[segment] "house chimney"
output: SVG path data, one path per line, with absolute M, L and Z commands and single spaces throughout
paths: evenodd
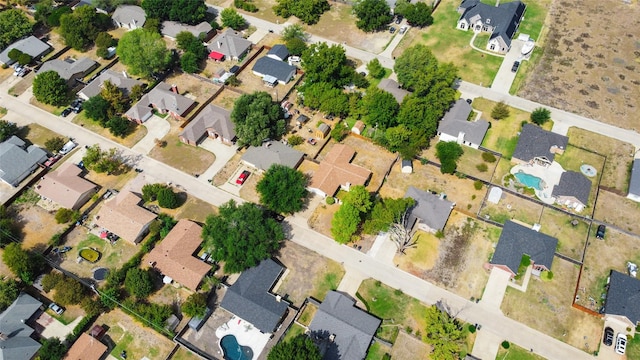
M 281 302 L 282 298 L 280 295 L 276 295 L 276 300 L 277 302 Z
M 331 334 L 329 337 L 329 341 L 333 342 L 334 341 L 336 336 L 335 334 Z
M 220 49 L 222 46 L 222 42 L 221 41 L 217 41 L 218 48 Z
M 1 332 L 0 333 L 0 341 L 4 341 L 7 340 L 8 336 L 7 338 L 7 335 Z
M 171 91 L 177 94 L 179 94 L 178 89 L 176 84 L 172 84 L 171 87 Z

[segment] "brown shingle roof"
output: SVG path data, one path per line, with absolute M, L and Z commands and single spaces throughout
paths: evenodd
M 122 191 L 115 197 L 106 201 L 99 211 L 96 217 L 96 224 L 110 231 L 127 240 L 134 242 L 138 240 L 138 236 L 147 229 L 149 223 L 157 217 L 154 213 L 147 210 L 139 205 L 141 199 L 133 193 L 128 191 Z
M 92 337 L 86 333 L 82 333 L 70 349 L 64 359 L 65 360 L 100 360 L 101 358 L 107 350 L 107 346 Z
M 89 181 L 79 176 L 82 170 L 73 164 L 67 162 L 59 167 L 57 170 L 44 176 L 35 188 L 35 192 L 42 196 L 55 202 L 64 208 L 74 209 L 82 204 L 77 203 L 87 192 L 95 189 L 96 185 Z
M 212 267 L 194 256 L 194 254 L 202 242 L 201 234 L 202 230 L 201 226 L 189 220 L 181 219 L 174 227 L 164 239 L 145 257 L 144 261 L 151 264 L 163 274 L 170 277 L 179 283 L 195 291 L 202 279 L 210 270 Z
M 336 144 L 329 152 L 325 158 L 321 163 L 318 170 L 313 176 L 310 187 L 319 189 L 327 195 L 331 196 L 335 194 L 341 185 L 349 183 L 351 185 L 364 185 L 371 175 L 371 171 L 356 165 L 349 163 L 355 154 L 355 150 L 347 145 L 340 144 Z

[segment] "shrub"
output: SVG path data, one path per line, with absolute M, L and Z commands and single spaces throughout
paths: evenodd
M 165 187 L 158 191 L 157 196 L 159 206 L 164 208 L 173 209 L 179 207 L 180 203 L 178 196 L 171 188 Z
M 61 137 L 53 137 L 46 140 L 44 145 L 47 150 L 53 153 L 58 152 L 64 146 L 65 142 L 65 140 Z
M 477 180 L 475 181 L 474 182 L 474 188 L 477 190 L 481 190 L 483 186 L 483 185 L 482 181 L 478 180 Z
M 289 137 L 287 141 L 290 146 L 294 146 L 302 144 L 304 142 L 304 138 L 298 135 L 294 135 L 290 137 Z
M 507 106 L 504 102 L 498 102 L 493 108 L 491 113 L 491 117 L 496 120 L 500 120 L 508 117 L 510 114 L 509 108 Z
M 494 154 L 493 154 L 489 152 L 483 152 L 482 155 L 482 159 L 486 162 L 492 163 L 496 161 L 497 160 Z
M 509 342 L 505 340 L 505 341 L 502 342 L 501 345 L 504 349 L 509 349 L 510 345 L 510 343 Z
M 476 326 L 474 325 L 469 325 L 468 328 L 469 332 L 472 334 L 476 332 Z
M 551 116 L 551 112 L 548 109 L 541 107 L 534 109 L 530 116 L 530 120 L 534 123 L 541 126 L 542 125 L 550 120 Z
M 477 170 L 479 170 L 481 172 L 486 172 L 488 170 L 488 166 L 484 163 L 479 163 L 481 164 L 476 165 Z
M 335 198 L 331 196 L 329 197 L 327 197 L 326 200 L 325 200 L 328 205 L 333 205 L 335 202 Z
M 63 240 L 62 233 L 55 233 L 50 239 L 48 243 L 49 245 L 54 246 L 60 246 Z
M 341 125 L 337 125 L 332 129 L 330 134 L 333 139 L 338 142 L 342 141 L 348 134 L 350 130 L 349 129 L 346 125 L 342 124 Z
M 65 208 L 61 208 L 56 212 L 55 219 L 58 224 L 60 224 L 67 223 L 71 221 L 76 221 L 79 217 L 79 213 L 80 212 Z
M 166 185 L 158 183 L 154 183 L 156 184 L 145 184 L 142 188 L 142 197 L 145 202 L 149 202 L 154 201 L 157 199 L 158 194 L 161 189 L 166 188 Z
M 543 271 L 541 275 L 541 279 L 544 281 L 551 281 L 553 279 L 553 275 L 554 276 L 552 271 Z

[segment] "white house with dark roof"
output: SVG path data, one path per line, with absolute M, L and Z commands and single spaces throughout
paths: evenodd
M 526 9 L 526 5 L 518 0 L 511 2 L 501 3 L 497 6 L 486 4 L 478 0 L 463 0 L 457 10 L 461 15 L 457 24 L 457 29 L 465 31 L 472 29 L 475 33 L 484 32 L 491 33 L 490 39 L 486 47 L 487 50 L 499 53 L 507 53 L 511 45 L 511 40 L 517 31 Z
M 2 64 L 9 65 L 14 64 L 15 60 L 10 59 L 8 55 L 11 50 L 16 49 L 31 56 L 34 60 L 38 60 L 44 55 L 50 52 L 52 49 L 50 45 L 40 40 L 34 36 L 28 36 L 28 37 L 18 40 L 13 43 L 3 50 L 0 54 L 0 63 Z
M 272 57 L 264 56 L 257 60 L 252 68 L 252 72 L 256 75 L 263 78 L 264 81 L 268 78 L 276 79 L 278 83 L 285 85 L 292 79 L 293 79 L 297 71 L 297 68 L 283 61 L 277 60 Z M 272 83 L 274 82 L 270 81 L 268 82 Z
M 415 205 L 410 209 L 408 221 L 406 226 L 409 230 L 416 226 L 421 230 L 433 233 L 443 230 L 447 222 L 452 210 L 455 205 L 453 202 L 447 200 L 442 196 L 426 191 L 420 190 L 412 186 L 410 186 L 405 194 L 405 198 L 411 198 L 415 200 Z
M 161 34 L 166 37 L 174 41 L 180 32 L 188 32 L 192 33 L 195 37 L 200 38 L 206 41 L 211 33 L 213 29 L 211 25 L 206 22 L 202 22 L 196 25 L 190 25 L 177 22 L 173 21 L 163 21 L 161 25 Z
M 627 198 L 640 203 L 640 159 L 635 159 L 633 163 L 628 193 Z
M 0 180 L 12 186 L 17 187 L 21 181 L 31 174 L 38 166 L 46 161 L 47 157 L 47 153 L 42 149 L 34 145 L 27 146 L 23 140 L 15 136 L 13 136 L 0 144 Z
M 103 85 L 107 80 L 120 89 L 126 96 L 130 93 L 132 88 L 136 85 L 144 86 L 143 82 L 129 77 L 124 73 L 120 73 L 110 70 L 106 70 L 93 80 L 78 93 L 78 96 L 83 99 L 87 100 L 92 97 L 99 95 L 102 90 Z
M 41 307 L 42 303 L 26 293 L 21 293 L 18 297 L 4 312 L 0 313 L 0 359 L 7 360 L 29 360 L 33 358 L 40 348 L 41 344 L 33 338 L 34 333 L 34 329 L 29 325 Z
M 130 30 L 141 28 L 143 27 L 146 21 L 146 14 L 144 10 L 140 6 L 134 5 L 119 5 L 116 9 L 111 17 L 114 23 L 117 27 L 121 27 Z
M 397 102 L 400 104 L 407 95 L 412 93 L 402 88 L 400 84 L 394 80 L 386 78 L 379 81 L 378 88 L 389 93 L 393 95 Z
M 266 141 L 260 147 L 250 146 L 241 158 L 242 162 L 260 171 L 265 171 L 275 164 L 284 165 L 296 169 L 301 162 L 305 154 L 293 148 L 278 141 Z
M 236 61 L 245 56 L 253 46 L 252 42 L 242 37 L 240 33 L 232 29 L 228 29 L 225 31 L 218 34 L 208 42 L 207 47 L 210 53 L 209 58 L 219 60 L 230 59 Z
M 282 61 L 286 61 L 289 55 L 289 52 L 286 46 L 287 45 L 280 44 L 276 44 L 268 51 L 266 56 L 276 60 Z
M 568 137 L 545 130 L 536 125 L 527 123 L 523 125 L 515 150 L 512 156 L 512 162 L 523 164 L 532 163 L 537 163 L 543 165 L 550 165 L 554 160 L 555 155 L 559 155 L 563 154 L 568 144 Z
M 88 74 L 99 66 L 99 64 L 91 59 L 86 57 L 77 59 L 67 58 L 63 60 L 59 59 L 56 59 L 48 61 L 43 64 L 38 72 L 38 74 L 50 71 L 55 71 L 62 79 L 66 80 L 68 85 L 72 88 L 75 84 L 77 78 L 81 80 Z
M 634 328 L 640 323 L 640 280 L 614 270 L 610 271 L 607 294 L 604 309 L 605 319 L 610 318 L 614 318 L 627 324 L 629 327 Z
M 201 140 L 207 136 L 228 145 L 232 145 L 236 138 L 235 125 L 231 120 L 229 111 L 218 106 L 210 104 L 199 112 L 197 116 L 187 125 L 179 136 L 180 140 L 185 143 L 191 145 L 196 146 Z
M 472 111 L 471 106 L 464 99 L 459 99 L 454 104 L 445 114 L 439 123 L 438 130 L 439 140 L 452 142 L 478 149 L 482 142 L 489 127 L 489 123 L 482 119 L 474 121 L 469 121 L 468 118 Z
M 355 300 L 337 291 L 329 291 L 320 305 L 309 327 L 313 338 L 325 340 L 319 345 L 324 348 L 323 360 L 361 360 L 365 358 L 377 330 L 381 323 L 380 319 L 355 306 Z
M 592 183 L 586 176 L 579 172 L 571 171 L 566 171 L 561 174 L 559 183 L 555 185 L 552 191 L 552 194 L 555 198 L 555 203 L 573 209 L 577 212 L 582 211 L 588 204 Z

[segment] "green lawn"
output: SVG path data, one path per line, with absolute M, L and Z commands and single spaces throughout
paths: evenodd
M 526 2 L 527 7 L 522 21 L 517 32 L 514 36 L 516 39 L 520 33 L 527 34 L 535 40 L 539 40 L 540 36 L 548 10 L 550 4 L 550 0 L 537 0 L 535 1 L 531 0 Z
M 150 151 L 149 156 L 155 159 L 189 174 L 201 174 L 209 168 L 215 162 L 215 155 L 203 148 L 184 144 L 177 137 L 177 132 L 171 131 L 162 139 L 166 142 L 166 146 L 162 147 L 156 146 Z
M 28 125 L 21 128 L 19 132 L 18 136 L 22 138 L 30 141 L 34 144 L 44 148 L 45 142 L 51 138 L 58 137 L 65 139 L 65 143 L 67 139 L 66 137 L 37 124 L 33 123 Z
M 123 332 L 121 327 L 117 326 L 116 327 L 112 327 L 109 331 L 111 338 L 115 341 L 117 341 L 116 345 L 112 351 L 111 350 L 111 355 L 119 359 L 121 354 L 123 350 L 128 350 L 128 348 L 132 343 L 134 339 L 132 334 L 128 332 Z
M 510 88 L 509 93 L 513 95 L 517 94 L 521 87 L 525 84 L 525 80 L 526 80 L 530 73 L 532 73 L 535 67 L 540 60 L 542 56 L 543 52 L 543 48 L 539 47 L 535 47 L 530 57 L 527 61 L 522 61 L 515 78 Z
M 495 360 L 544 360 L 545 358 L 530 352 L 530 351 L 520 347 L 514 344 L 510 344 L 509 349 L 504 349 L 501 347 Z
M 132 132 L 124 138 L 113 136 L 107 128 L 103 128 L 99 122 L 87 118 L 84 111 L 76 115 L 72 120 L 73 123 L 78 124 L 100 135 L 127 147 L 132 147 L 143 138 L 147 133 L 146 127 L 142 126 L 136 126 Z
M 573 218 L 567 214 L 551 208 L 544 208 L 540 221 L 542 225 L 541 232 L 557 238 L 558 242 L 557 252 L 577 260 L 581 260 L 584 250 L 585 242 L 587 241 L 588 229 L 588 223 L 582 220 L 577 219 L 577 225 L 571 224 Z
M 384 359 L 384 356 L 391 353 L 391 349 L 384 345 L 378 342 L 374 342 L 369 348 L 366 358 L 366 360 L 380 360 Z
M 635 337 L 630 339 L 629 340 L 627 344 L 626 351 L 627 359 L 640 359 L 640 334 L 636 333 Z
M 327 270 L 322 277 L 318 278 L 314 285 L 314 289 L 310 296 L 316 299 L 324 299 L 329 290 L 336 290 L 345 273 L 344 269 L 339 263 L 332 261 L 327 261 Z
M 306 330 L 301 326 L 297 324 L 293 323 L 289 329 L 287 331 L 283 339 L 283 341 L 288 341 L 300 334 L 303 334 Z

